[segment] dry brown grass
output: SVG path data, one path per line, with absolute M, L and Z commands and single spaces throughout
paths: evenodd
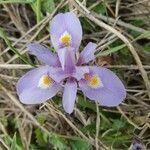
M 85 17 L 87 22 L 91 25 L 91 33 L 83 28 L 85 31 L 83 39 L 83 44 L 91 40 L 95 41 L 98 45 L 97 52 L 109 50 L 111 44 L 120 39 L 124 45 L 125 43 L 129 52 L 130 50 L 129 56 L 131 64 L 118 64 L 114 63 L 119 59 L 124 59 L 116 53 L 109 55 L 106 58 L 98 56 L 94 64 L 101 65 L 105 64 L 112 69 L 117 69 L 119 75 L 125 83 L 128 94 L 125 102 L 116 109 L 97 107 L 97 113 L 92 113 L 80 110 L 77 106 L 75 112 L 70 116 L 64 113 L 60 105 L 58 105 L 52 101 L 49 101 L 39 106 L 25 106 L 20 103 L 16 94 L 15 86 L 17 81 L 28 69 L 33 68 L 29 65 L 23 64 L 16 54 L 13 54 L 2 39 L 0 39 L 0 119 L 0 128 L 1 136 L 12 135 L 15 129 L 19 134 L 25 150 L 30 150 L 30 144 L 33 143 L 32 137 L 33 137 L 34 128 L 41 128 L 42 131 L 46 133 L 56 133 L 60 136 L 66 138 L 71 138 L 75 135 L 79 136 L 86 140 L 93 145 L 93 149 L 112 149 L 113 145 L 108 145 L 100 139 L 105 133 L 99 136 L 99 128 L 101 125 L 101 116 L 102 118 L 101 110 L 108 113 L 114 113 L 119 114 L 134 128 L 131 140 L 135 137 L 141 138 L 148 150 L 150 147 L 150 84 L 149 80 L 150 72 L 150 53 L 143 50 L 143 44 L 139 40 L 135 41 L 130 31 L 135 31 L 142 34 L 143 33 L 150 30 L 150 4 L 148 0 L 129 0 L 125 1 L 117 0 L 114 2 L 110 1 L 106 1 L 106 6 L 109 12 L 108 17 L 101 15 L 94 11 L 94 8 L 98 5 L 103 2 L 103 0 L 99 0 L 89 6 L 86 5 L 86 1 L 72 0 L 66 1 L 62 0 L 56 3 L 56 8 L 54 12 L 44 17 L 42 21 L 36 24 L 35 15 L 29 5 L 12 4 L 8 5 L 6 4 L 0 5 L 0 25 L 7 33 L 9 39 L 15 48 L 16 48 L 29 59 L 39 66 L 41 64 L 36 60 L 34 61 L 27 53 L 26 44 L 35 41 L 49 46 L 49 35 L 47 30 L 50 21 L 54 15 L 64 9 L 67 4 L 70 10 L 76 12 L 81 17 Z M 87 134 L 79 130 L 94 121 L 96 122 L 96 134 Z M 130 20 L 135 19 L 141 19 L 145 23 L 145 27 L 138 27 L 130 24 Z M 41 126 L 37 118 L 38 114 L 46 116 L 46 120 L 42 126 Z M 4 122 L 6 120 L 10 123 L 12 119 L 19 127 L 14 129 L 12 126 L 6 126 Z M 1 149 L 10 149 L 6 143 L 0 138 Z M 143 39 L 142 42 L 148 42 L 147 39 Z M 40 37 L 38 33 L 42 33 Z M 128 142 L 132 144 L 132 141 Z

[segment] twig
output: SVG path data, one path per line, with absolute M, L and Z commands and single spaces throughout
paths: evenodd
M 0 64 L 0 68 L 7 69 L 30 69 L 34 67 L 30 65 L 28 65 L 14 64 Z
M 99 134 L 100 122 L 99 108 L 99 106 L 97 102 L 96 103 L 97 116 L 96 121 L 96 133 L 95 140 L 96 150 L 99 150 L 98 139 Z
M 110 65 L 105 67 L 110 68 L 123 69 L 133 70 L 137 70 L 140 68 L 136 65 Z M 150 65 L 143 65 L 143 68 L 146 69 L 150 69 Z
M 4 7 L 7 11 L 12 21 L 15 25 L 16 27 L 22 34 L 23 35 L 26 33 L 27 29 L 23 22 L 21 22 L 19 18 L 12 10 L 8 5 L 4 5 Z
M 126 23 L 118 19 L 117 21 L 114 19 L 113 18 L 104 16 L 100 14 L 98 16 L 97 14 L 93 12 L 94 16 L 99 19 L 100 19 L 108 23 L 108 24 L 115 23 L 115 21 L 117 25 L 124 27 L 137 32 L 142 33 L 146 32 L 147 31 L 143 29 L 135 26 L 128 23 Z
M 116 3 L 115 15 L 116 19 L 118 16 L 119 8 L 121 0 L 117 0 Z
M 12 0 L 14 1 L 10 0 L 1 0 L 0 3 L 0 4 L 4 4 L 15 3 L 22 3 L 24 4 L 27 3 L 25 4 L 30 3 L 34 2 L 34 0 Z

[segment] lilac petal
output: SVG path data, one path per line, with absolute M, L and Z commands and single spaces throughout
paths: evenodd
M 61 48 L 63 49 L 60 49 L 57 51 L 58 55 L 61 65 L 61 66 L 64 71 L 65 65 L 65 61 L 67 50 L 66 48 Z
M 78 81 L 85 76 L 84 75 L 84 74 L 89 73 L 89 68 L 85 66 L 81 66 L 83 67 L 76 67 L 76 69 L 75 74 L 74 72 L 72 76 L 78 80 Z
M 82 38 L 82 28 L 79 20 L 75 14 L 71 12 L 66 12 L 68 13 L 61 13 L 57 15 L 52 19 L 50 31 L 51 40 L 53 45 L 55 49 L 58 49 L 62 47 L 62 46 L 59 40 L 61 36 L 64 32 L 68 32 L 72 37 L 72 41 L 70 46 L 76 48 L 74 49 L 78 49 L 79 46 L 81 42 Z
M 75 80 L 70 80 L 72 79 L 68 80 L 67 81 L 65 85 L 63 96 L 63 106 L 65 111 L 70 114 L 73 112 L 75 102 L 77 90 L 77 84 Z
M 65 70 L 66 73 L 70 73 L 74 71 L 75 69 L 75 53 L 71 47 L 67 47 L 69 48 L 63 48 L 58 50 L 58 54 L 61 65 L 63 70 Z
M 88 62 L 95 59 L 95 55 L 94 55 L 96 48 L 97 45 L 95 43 L 89 42 L 86 47 L 85 47 L 81 53 L 77 64 L 80 65 L 85 63 L 89 63 Z
M 103 86 L 96 89 L 95 88 L 91 88 L 87 83 L 84 79 L 80 80 L 79 85 L 84 94 L 89 98 L 89 99 L 94 100 L 100 103 L 101 105 L 106 106 L 112 107 L 113 106 L 117 106 L 125 99 L 126 95 L 126 91 L 124 86 L 120 79 L 111 71 L 108 69 L 100 67 L 89 67 L 90 71 L 90 74 L 95 74 L 99 76 L 103 85 Z
M 49 74 L 53 80 L 54 80 L 59 83 L 60 82 L 64 79 L 68 77 L 69 75 L 65 73 L 62 69 L 63 68 L 53 68 L 49 73 Z
M 28 45 L 27 46 L 28 50 L 29 49 L 30 54 L 34 55 L 42 62 L 43 62 L 48 65 L 53 66 L 58 66 L 60 64 L 59 61 L 57 54 L 52 53 L 49 49 L 37 43 L 33 43 Z
M 36 84 L 39 80 L 39 79 L 42 75 L 47 73 L 49 68 L 48 66 L 46 66 L 37 68 L 31 70 L 21 77 L 17 83 L 16 87 L 17 91 L 17 94 L 21 95 L 20 94 L 24 89 L 28 89 L 32 86 L 31 85 L 35 87 L 38 85 Z
M 55 68 L 50 71 L 49 74 L 53 80 L 54 80 L 59 83 L 60 82 L 64 80 L 65 78 L 72 77 L 79 81 L 81 79 L 84 77 L 84 74 L 89 73 L 89 68 L 85 66 L 81 66 L 83 67 L 76 67 L 74 72 L 72 73 L 68 73 L 62 70 L 62 68 Z
M 42 103 L 51 98 L 55 96 L 59 90 L 60 88 L 61 87 L 57 84 L 54 84 L 51 88 L 45 89 L 41 89 L 37 87 L 36 88 L 32 88 L 24 90 L 19 96 L 20 101 L 25 104 L 38 104 Z
M 74 49 L 73 49 L 69 47 L 70 48 L 67 48 L 65 60 L 65 72 L 70 74 L 71 73 L 75 71 L 75 66 L 76 62 L 75 57 L 75 53 Z
M 25 74 L 24 76 L 20 78 L 18 82 L 16 87 L 17 89 L 17 93 L 21 102 L 25 104 L 37 104 L 41 103 L 54 96 L 55 96 L 58 91 L 61 85 L 55 82 L 53 84 L 51 87 L 45 89 L 38 86 L 39 81 L 42 75 L 48 74 L 50 67 L 46 66 L 44 67 L 42 67 L 34 69 Z

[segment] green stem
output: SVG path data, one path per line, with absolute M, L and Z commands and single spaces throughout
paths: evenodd
M 31 63 L 27 60 L 25 59 L 27 58 L 25 58 L 19 53 L 17 49 L 16 49 L 12 46 L 10 41 L 8 39 L 5 33 L 1 27 L 0 30 L 0 37 L 2 37 L 6 43 L 9 48 L 16 54 L 17 54 L 19 58 L 23 60 L 26 64 L 30 64 L 30 65 L 35 67 L 35 65 Z
M 37 18 L 37 22 L 38 24 L 41 20 L 41 0 L 37 0 L 36 12 Z

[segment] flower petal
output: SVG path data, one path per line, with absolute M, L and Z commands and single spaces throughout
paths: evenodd
M 75 48 L 75 49 L 79 49 L 78 48 L 81 42 L 82 38 L 82 28 L 79 20 L 75 14 L 71 12 L 66 12 L 68 13 L 61 13 L 57 15 L 53 18 L 51 23 L 50 34 L 52 43 L 56 50 L 57 49 L 61 48 L 63 47 L 60 42 L 60 38 L 63 33 L 68 32 L 71 36 L 71 45 L 68 45 Z
M 84 74 L 89 73 L 89 68 L 85 66 L 81 66 L 83 67 L 76 67 L 74 72 L 72 73 L 68 73 L 62 70 L 62 68 L 55 68 L 51 69 L 51 72 L 50 70 L 49 74 L 53 80 L 57 81 L 55 82 L 60 82 L 66 78 L 71 77 L 72 77 L 79 81 L 80 79 L 84 77 Z
M 108 106 L 110 107 L 119 105 L 125 98 L 126 96 L 126 91 L 124 86 L 119 78 L 111 71 L 105 68 L 99 67 L 89 67 L 90 71 L 91 74 L 95 74 L 98 75 L 103 85 L 104 86 L 102 86 L 98 88 L 91 88 L 84 79 L 80 80 L 79 85 L 84 94 L 89 98 L 89 99 L 94 100 L 98 102 L 102 105 L 104 106 Z
M 25 104 L 38 104 L 42 103 L 51 98 L 55 96 L 59 90 L 60 88 L 61 87 L 57 84 L 54 85 L 50 88 L 46 89 L 34 88 L 27 89 L 22 92 L 19 96 L 20 101 Z
M 89 68 L 86 66 L 80 66 L 82 67 L 79 66 L 77 67 L 76 68 L 75 74 L 74 72 L 72 76 L 72 77 L 76 78 L 78 81 L 85 76 L 84 75 L 84 74 L 89 73 Z
M 89 42 L 86 47 L 85 47 L 81 53 L 77 64 L 80 65 L 86 63 L 87 63 L 92 60 L 94 60 L 95 56 L 94 54 L 96 49 L 96 45 L 97 46 L 95 43 Z
M 68 77 L 69 75 L 65 73 L 62 69 L 63 68 L 53 68 L 49 73 L 49 74 L 53 80 L 54 80 L 59 83 L 60 82 L 64 79 Z
M 34 69 L 25 74 L 24 76 L 20 78 L 18 82 L 16 87 L 17 89 L 17 93 L 21 102 L 25 104 L 37 104 L 41 103 L 54 96 L 58 91 L 60 87 L 60 84 L 55 82 L 54 82 L 52 86 L 45 89 L 40 87 L 39 86 L 39 81 L 42 76 L 46 74 L 48 74 L 50 67 L 46 66 L 44 67 L 42 67 Z
M 63 70 L 67 73 L 72 73 L 75 69 L 75 53 L 73 48 L 69 47 L 64 47 L 66 48 L 59 49 L 58 52 L 59 59 Z
M 30 54 L 34 55 L 42 62 L 43 62 L 48 65 L 53 66 L 58 66 L 60 64 L 59 61 L 57 54 L 52 53 L 49 49 L 37 43 L 31 43 L 33 44 L 28 44 L 27 47 L 29 50 Z
M 70 80 L 72 79 L 68 80 L 67 81 L 65 85 L 63 96 L 63 106 L 65 111 L 70 114 L 73 112 L 75 102 L 77 90 L 77 84 L 75 80 Z
M 49 68 L 48 66 L 43 66 L 45 67 L 41 67 L 33 69 L 28 72 L 19 79 L 16 86 L 17 92 L 17 94 L 19 94 L 25 89 L 27 89 L 31 87 L 32 86 L 36 87 L 37 85 L 36 83 L 38 82 L 40 77 L 44 74 L 47 73 L 47 72 Z

